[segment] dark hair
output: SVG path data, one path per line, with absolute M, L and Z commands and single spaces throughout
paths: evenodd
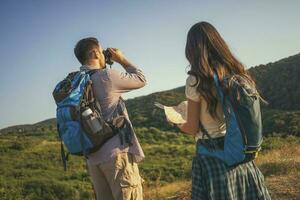
M 99 48 L 99 43 L 97 39 L 93 37 L 87 37 L 89 38 L 80 39 L 82 40 L 78 41 L 74 49 L 74 53 L 76 57 L 81 64 L 83 64 L 88 60 L 90 51 L 94 49 L 95 48 Z
M 242 63 L 237 60 L 231 52 L 228 46 L 216 29 L 208 22 L 199 22 L 192 26 L 188 33 L 187 38 L 185 53 L 186 57 L 190 64 L 191 68 L 188 72 L 189 75 L 193 75 L 196 79 L 196 83 L 191 86 L 197 87 L 197 91 L 203 96 L 208 105 L 208 110 L 212 117 L 217 118 L 216 110 L 218 101 L 216 94 L 216 91 L 214 83 L 213 78 L 214 73 L 216 73 L 221 81 L 223 80 L 225 76 L 229 76 L 235 74 L 242 76 L 246 78 L 253 84 L 255 84 L 249 74 L 245 69 Z

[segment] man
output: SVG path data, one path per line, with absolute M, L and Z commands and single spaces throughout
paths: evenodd
M 88 155 L 87 162 L 89 172 L 91 176 L 97 200 L 139 200 L 143 199 L 141 179 L 138 168 L 137 163 L 141 161 L 144 157 L 143 151 L 134 132 L 131 124 L 129 120 L 126 108 L 124 109 L 125 116 L 128 120 L 130 127 L 130 136 L 124 142 L 118 133 L 110 139 L 96 152 Z M 123 66 L 125 72 L 120 72 L 116 70 L 106 68 L 105 58 L 101 46 L 96 38 L 84 38 L 77 43 L 74 49 L 75 55 L 82 65 L 80 70 L 88 70 L 99 69 L 91 77 L 93 84 L 93 89 L 95 97 L 99 103 L 105 120 L 111 119 L 119 104 L 122 93 L 143 87 L 146 83 L 145 77 L 142 71 L 130 63 L 120 50 L 113 48 L 108 49 L 111 54 L 111 59 Z

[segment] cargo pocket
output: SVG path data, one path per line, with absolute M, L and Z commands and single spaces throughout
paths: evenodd
M 124 162 L 124 167 L 122 173 L 120 177 L 120 185 L 122 192 L 123 200 L 137 200 L 142 199 L 142 180 L 139 174 L 139 171 L 138 166 L 136 162 L 133 162 L 133 157 L 132 155 L 128 153 L 129 154 L 124 154 L 124 159 L 122 159 Z

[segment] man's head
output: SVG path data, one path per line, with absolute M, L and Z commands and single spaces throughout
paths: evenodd
M 88 64 L 86 65 L 91 65 L 98 66 L 101 68 L 105 66 L 105 60 L 104 56 L 102 52 L 102 49 L 97 39 L 93 37 L 88 37 L 90 38 L 85 38 L 78 41 L 74 49 L 74 53 L 79 62 L 83 65 Z

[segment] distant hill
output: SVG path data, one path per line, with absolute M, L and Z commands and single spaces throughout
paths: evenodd
M 172 127 L 166 123 L 165 117 L 163 112 L 158 108 L 154 106 L 155 101 L 166 105 L 176 105 L 185 99 L 184 91 L 185 87 L 180 87 L 170 90 L 166 91 L 158 92 L 145 96 L 127 100 L 126 103 L 131 120 L 135 126 L 148 127 L 155 127 L 159 128 L 163 130 L 168 130 Z
M 268 107 L 273 109 L 296 110 L 300 110 L 300 54 L 295 55 L 287 58 L 282 59 L 276 62 L 263 65 L 256 66 L 249 69 L 250 72 L 255 79 L 260 90 L 262 95 L 264 96 L 269 103 Z
M 52 131 L 56 130 L 56 118 L 52 118 L 38 122 L 34 124 L 28 124 L 11 126 L 4 128 L 0 130 L 0 135 L 3 134 L 7 134 L 14 133 L 30 135 L 43 134 L 44 131 L 45 133 L 45 130 Z
M 269 103 L 267 107 L 263 109 L 265 130 L 268 134 L 275 133 L 298 135 L 300 136 L 300 54 L 298 54 L 269 64 L 256 66 L 249 69 L 250 73 L 256 81 L 258 88 L 262 95 Z M 172 128 L 165 120 L 164 113 L 153 105 L 156 101 L 168 105 L 175 105 L 184 100 L 185 99 L 184 90 L 184 86 L 169 90 L 158 92 L 143 96 L 127 100 L 126 103 L 130 117 L 135 127 L 154 127 L 163 130 L 172 130 Z M 10 127 L 0 130 L 1 134 L 17 132 L 34 134 L 42 132 L 46 130 L 52 130 L 56 129 L 56 119 L 49 119 L 38 123 L 30 125 L 20 125 Z
M 257 86 L 262 96 L 268 101 L 269 105 L 267 106 L 263 106 L 263 114 L 264 132 L 266 135 L 271 134 L 279 134 L 284 135 L 288 134 L 300 136 L 300 54 L 299 54 L 265 65 L 261 65 L 250 68 L 249 71 L 257 83 Z M 161 92 L 154 93 L 149 95 L 128 100 L 127 105 L 131 119 L 135 126 L 156 127 L 165 130 L 169 130 L 172 128 L 166 122 L 163 113 L 153 105 L 156 101 L 168 105 L 175 105 L 185 99 L 184 91 L 184 87 L 180 87 L 175 89 Z

